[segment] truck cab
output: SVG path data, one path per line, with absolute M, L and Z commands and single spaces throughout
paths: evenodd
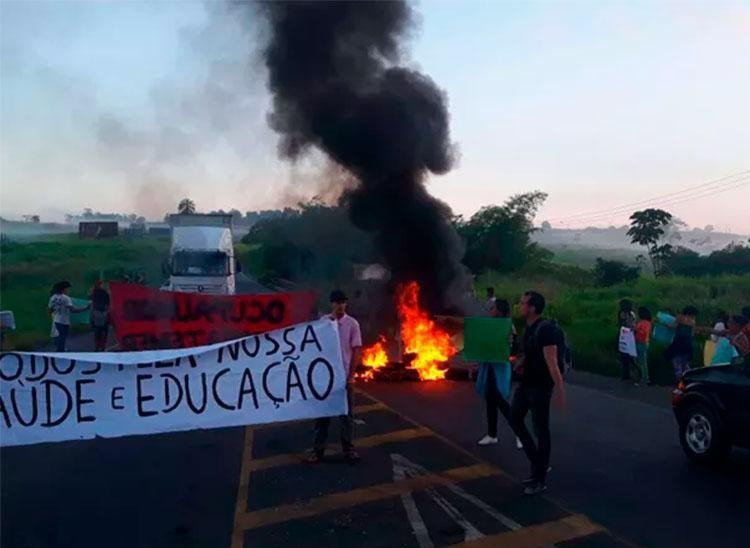
M 236 294 L 236 277 L 238 264 L 236 260 L 233 246 L 231 216 L 227 215 L 217 215 L 186 214 L 170 216 L 172 239 L 169 263 L 169 279 L 163 288 L 171 291 L 216 294 Z

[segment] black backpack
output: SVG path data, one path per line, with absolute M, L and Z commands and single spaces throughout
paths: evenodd
M 573 368 L 573 354 L 566 335 L 564 331 L 556 320 L 543 320 L 534 332 L 534 342 L 535 346 L 539 346 L 537 335 L 540 328 L 546 324 L 551 325 L 555 333 L 554 338 L 557 349 L 558 367 L 563 378 L 567 372 Z

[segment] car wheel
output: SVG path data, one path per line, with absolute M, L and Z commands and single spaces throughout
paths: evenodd
M 693 404 L 682 413 L 679 425 L 680 441 L 686 456 L 692 461 L 698 463 L 716 463 L 727 457 L 730 451 L 731 447 L 715 413 L 707 404 Z

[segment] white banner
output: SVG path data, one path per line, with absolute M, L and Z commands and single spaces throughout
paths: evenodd
M 340 415 L 347 412 L 346 381 L 336 324 L 328 318 L 237 340 L 195 348 L 118 353 L 27 353 L 5 352 L 0 355 L 0 445 L 7 446 L 92 438 L 96 436 L 109 437 L 256 424 Z
M 637 356 L 637 351 L 634 331 L 626 327 L 621 327 L 620 330 L 618 346 L 619 348 L 619 352 L 635 357 Z

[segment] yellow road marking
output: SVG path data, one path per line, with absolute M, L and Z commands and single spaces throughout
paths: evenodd
M 431 435 L 452 448 L 470 458 L 474 461 L 490 465 L 473 453 L 472 452 L 426 426 L 397 411 L 381 400 L 373 396 L 360 388 L 355 388 L 356 391 L 366 396 L 376 402 L 382 405 L 388 410 L 407 422 L 411 423 L 416 427 L 422 428 L 429 431 Z M 508 476 L 503 470 L 499 470 L 499 475 Z
M 250 467 L 252 460 L 252 454 L 254 433 L 253 428 L 249 426 L 245 428 L 242 458 L 241 459 L 241 467 L 235 508 L 233 534 L 232 535 L 231 548 L 243 548 L 243 543 L 244 532 L 240 525 L 240 521 L 247 508 L 247 504 L 249 489 L 250 471 Z
M 560 519 L 530 526 L 515 530 L 487 536 L 474 540 L 453 545 L 454 547 L 467 548 L 493 548 L 499 546 L 511 548 L 535 548 L 541 546 L 547 546 L 587 536 L 595 533 L 606 532 L 605 528 L 592 522 L 585 516 L 578 514 L 573 514 Z
M 432 432 L 425 428 L 420 427 L 418 428 L 404 429 L 377 435 L 356 439 L 356 447 L 374 447 L 380 445 L 413 439 L 423 437 L 431 436 Z M 251 462 L 248 469 L 249 472 L 267 469 L 275 467 L 293 464 L 298 464 L 305 457 L 305 453 L 288 453 L 261 459 L 257 459 Z M 336 446 L 333 444 L 328 444 L 329 449 Z
M 354 411 L 355 417 L 358 415 L 381 410 L 391 410 L 388 406 L 381 402 L 370 404 L 365 405 L 355 406 Z M 262 430 L 280 428 L 301 422 L 310 422 L 310 419 L 305 419 L 301 420 L 295 420 L 271 423 L 254 426 L 255 430 Z
M 295 504 L 288 504 L 246 513 L 240 517 L 237 523 L 242 529 L 246 530 L 319 515 L 337 509 L 350 507 L 393 497 L 409 492 L 421 490 L 440 485 L 445 485 L 499 474 L 495 468 L 484 464 L 476 464 L 469 466 L 450 469 L 442 473 L 420 476 L 396 482 L 390 482 L 328 495 Z

